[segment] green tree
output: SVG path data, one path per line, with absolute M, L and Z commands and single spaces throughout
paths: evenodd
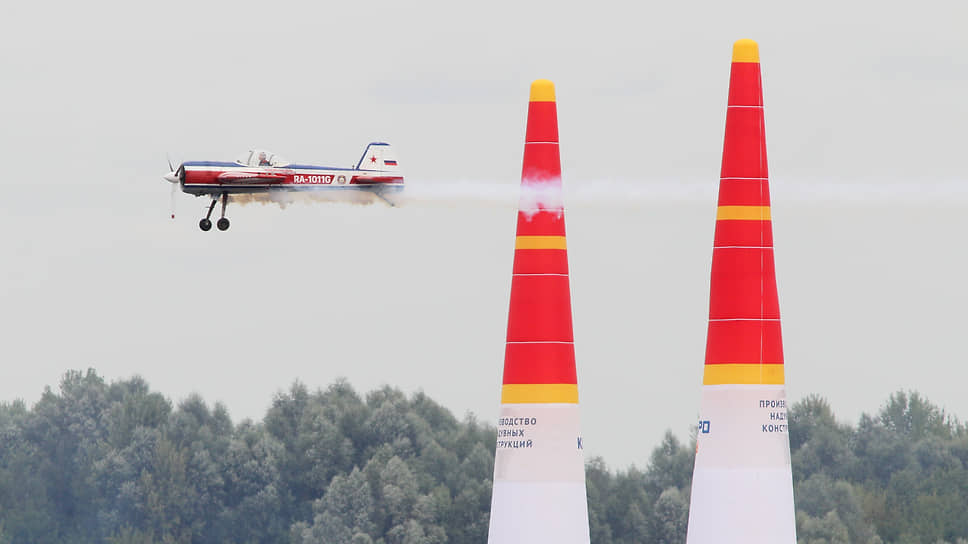
M 685 489 L 691 488 L 692 473 L 695 461 L 695 443 L 691 444 L 687 447 L 682 445 L 678 439 L 671 431 L 667 431 L 658 447 L 653 451 L 645 477 L 646 487 L 653 496 L 658 496 L 670 487 Z
M 108 384 L 92 370 L 66 372 L 57 391 L 48 388 L 30 409 L 22 402 L 0 403 L 0 544 L 56 543 L 165 544 L 265 544 L 288 541 L 295 543 L 401 544 L 486 541 L 494 464 L 495 428 L 468 415 L 460 421 L 422 392 L 411 396 L 387 386 L 360 397 L 344 379 L 313 393 L 298 382 L 275 398 L 263 421 L 233 423 L 224 405 L 209 406 L 196 394 L 176 406 L 137 377 Z M 966 544 L 968 524 L 968 428 L 915 392 L 894 393 L 875 415 L 862 415 L 854 425 L 838 423 L 827 400 L 813 395 L 790 406 L 790 438 L 800 543 L 832 544 L 836 542 Z M 610 470 L 601 458 L 589 458 L 586 468 L 589 523 L 594 543 L 682 542 L 685 534 L 695 443 L 682 444 L 669 432 L 648 458 L 647 469 Z
M 795 486 L 795 493 L 798 515 L 798 524 L 803 523 L 811 530 L 842 525 L 847 531 L 847 538 L 849 542 L 875 543 L 880 541 L 871 525 L 866 520 L 861 504 L 851 484 L 842 480 L 834 480 L 822 472 L 817 472 Z M 827 532 L 824 538 L 818 533 L 811 539 L 832 538 Z M 828 515 L 834 513 L 837 523 L 832 522 L 834 518 Z M 798 514 L 805 515 L 802 520 Z
M 957 422 L 945 415 L 942 411 L 915 392 L 907 393 L 900 391 L 891 395 L 887 403 L 881 410 L 879 414 L 879 420 L 888 429 L 900 436 L 910 440 L 917 440 L 929 435 L 950 438 L 958 426 Z
M 798 482 L 817 472 L 823 472 L 835 477 L 843 477 L 852 470 L 856 463 L 856 457 L 850 447 L 851 433 L 849 426 L 838 424 L 830 407 L 826 400 L 814 395 L 792 405 L 790 409 L 790 439 L 794 480 Z
M 797 526 L 798 544 L 852 544 L 847 527 L 839 518 L 835 511 L 831 511 L 821 518 L 815 518 L 803 512 L 797 512 Z

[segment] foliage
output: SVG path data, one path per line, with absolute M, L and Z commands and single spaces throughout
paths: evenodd
M 59 542 L 82 544 L 270 543 L 433 544 L 486 541 L 496 429 L 467 415 L 462 422 L 421 392 L 410 396 L 388 386 L 361 396 L 343 380 L 316 392 L 299 383 L 276 396 L 262 421 L 233 423 L 223 405 L 210 406 L 196 394 L 175 405 L 137 377 L 108 384 L 90 369 L 66 373 L 57 391 L 47 388 L 33 408 L 21 402 L 0 403 L 0 544 Z M 966 543 L 968 528 L 968 428 L 915 392 L 896 392 L 876 414 L 862 416 L 856 425 L 840 424 L 825 399 L 813 395 L 791 406 L 789 418 L 798 536 L 801 543 Z M 695 445 L 668 432 L 642 468 L 610 471 L 601 458 L 588 459 L 586 473 L 591 537 L 596 544 L 684 542 Z

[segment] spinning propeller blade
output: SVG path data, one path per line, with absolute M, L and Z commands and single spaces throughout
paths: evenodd
M 177 177 L 169 155 L 166 152 L 166 157 L 170 172 L 165 178 L 166 180 L 171 182 L 170 203 L 170 216 L 173 221 L 175 218 L 175 209 L 176 189 Z

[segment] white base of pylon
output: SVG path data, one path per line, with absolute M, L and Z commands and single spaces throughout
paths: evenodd
M 590 540 L 583 456 L 580 433 L 578 404 L 502 404 L 498 431 L 488 544 L 544 543 L 567 544 L 588 544 Z
M 704 385 L 697 441 L 697 453 L 691 493 L 687 544 L 796 544 L 795 515 L 784 385 Z
M 588 544 L 590 540 L 585 483 L 494 482 L 488 544 L 526 543 L 531 544 L 551 543 L 560 544 Z
M 690 507 L 687 544 L 796 544 L 796 536 L 791 472 L 787 470 L 751 469 L 731 470 L 697 470 L 693 473 L 694 482 Z

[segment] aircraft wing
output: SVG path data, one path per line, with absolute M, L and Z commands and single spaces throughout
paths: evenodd
M 283 173 L 267 172 L 250 172 L 230 171 L 219 174 L 217 178 L 219 182 L 256 183 L 266 183 L 281 182 L 285 180 L 287 176 Z

